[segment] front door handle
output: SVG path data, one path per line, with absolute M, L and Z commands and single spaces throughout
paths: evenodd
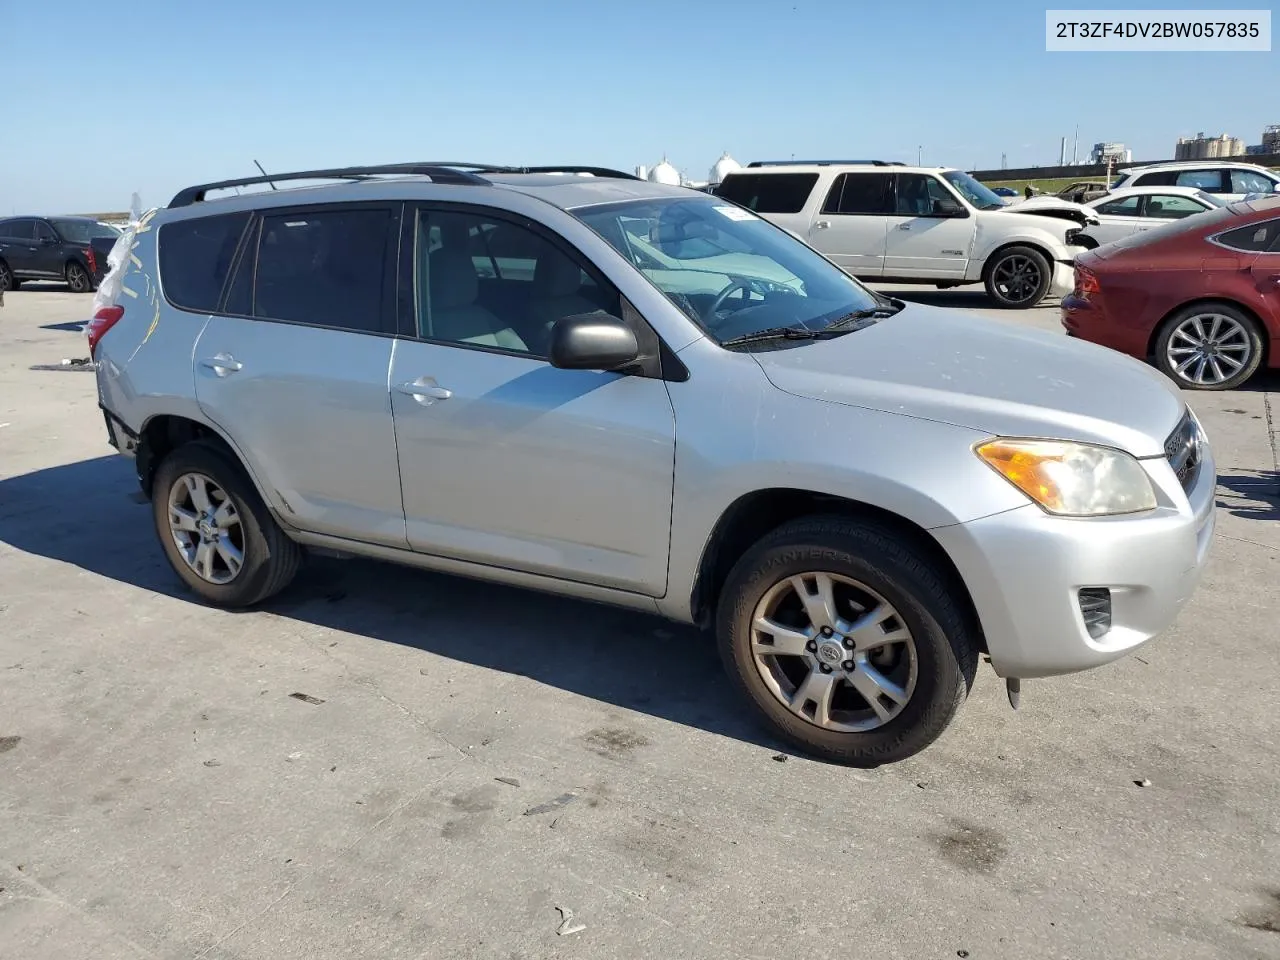
M 398 392 L 410 396 L 420 404 L 429 405 L 439 400 L 449 399 L 452 395 L 451 390 L 440 386 L 432 377 L 423 376 L 414 381 L 399 384 L 396 388 Z
M 898 230 L 910 230 L 912 226 L 908 223 L 904 223 L 899 225 Z
M 825 220 L 819 220 L 814 223 L 814 228 L 819 230 L 826 229 L 830 227 L 830 222 Z
M 214 357 L 201 360 L 201 365 L 211 370 L 219 377 L 223 377 L 242 369 L 243 364 L 227 353 L 218 353 Z

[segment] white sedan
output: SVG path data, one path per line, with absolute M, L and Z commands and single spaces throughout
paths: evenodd
M 1136 232 L 1148 230 L 1167 222 L 1222 207 L 1223 202 L 1213 195 L 1194 187 L 1160 186 L 1144 186 L 1117 189 L 1084 205 L 1097 216 L 1099 223 L 1081 230 L 1081 240 L 1093 241 L 1085 245 L 1095 246 L 1119 240 Z

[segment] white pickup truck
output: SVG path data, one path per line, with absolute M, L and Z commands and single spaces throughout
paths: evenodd
M 816 161 L 812 162 L 756 162 L 725 177 L 714 193 L 753 211 L 804 240 L 849 273 L 863 280 L 934 284 L 941 288 L 981 282 L 998 306 L 1029 309 L 1048 295 L 1063 295 L 1073 287 L 1073 259 L 1086 248 L 1077 244 L 1080 228 L 1098 220 L 1074 203 L 1020 212 L 966 173 L 955 169 L 914 167 L 880 161 Z

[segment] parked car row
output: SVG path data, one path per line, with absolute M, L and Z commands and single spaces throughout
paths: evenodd
M 106 256 L 121 232 L 118 228 L 92 219 L 80 217 L 11 217 L 0 220 L 0 291 L 16 290 L 24 280 L 63 280 L 73 292 L 89 292 L 96 288 L 107 269 Z
M 1280 196 L 1222 206 L 1145 231 L 1138 230 L 1076 258 L 1074 290 L 1062 303 L 1062 321 L 1068 333 L 1143 359 L 1151 357 L 1162 371 L 1184 388 L 1221 390 L 1241 386 L 1261 367 L 1280 368 Z M 1127 194 L 1145 199 L 1156 194 Z
M 108 294 L 87 330 L 109 439 L 134 462 L 162 551 L 181 579 L 210 604 L 253 605 L 286 587 L 306 549 L 373 557 L 620 605 L 712 628 L 731 679 L 775 733 L 822 757 L 866 766 L 900 760 L 928 746 L 953 720 L 985 655 L 1016 698 L 1020 679 L 1081 671 L 1124 656 L 1166 629 L 1195 586 L 1213 536 L 1215 473 L 1211 449 L 1177 389 L 1142 364 L 1070 339 L 897 300 L 871 291 L 787 231 L 726 199 L 602 170 L 547 172 L 437 164 L 273 174 L 278 190 L 212 199 L 213 192 L 265 182 L 267 177 L 189 187 L 127 239 L 137 244 L 101 289 Z M 854 269 L 973 277 L 965 247 L 1011 274 L 1032 265 L 1037 290 L 1065 250 L 1070 220 L 999 212 L 982 188 L 957 171 L 811 164 L 802 169 L 757 168 L 732 188 L 758 208 L 794 207 L 795 224 L 828 237 L 842 229 L 880 241 L 833 248 Z M 945 257 L 914 241 L 935 229 L 947 233 Z M 290 181 L 351 181 L 295 190 Z M 116 300 L 121 285 L 141 295 Z
M 1080 228 L 1097 219 L 1079 209 L 1057 207 L 1025 210 L 1011 206 L 968 174 L 956 169 L 913 167 L 885 162 L 829 162 L 807 163 L 756 162 L 727 176 L 714 192 L 790 231 L 856 278 L 888 282 L 929 283 L 942 287 L 982 283 L 997 306 L 1026 309 L 1035 305 L 1050 293 L 1060 295 L 1071 289 L 1073 258 L 1086 248 L 1079 243 Z

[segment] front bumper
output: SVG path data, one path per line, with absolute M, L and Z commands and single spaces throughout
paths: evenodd
M 1054 271 L 1048 294 L 1055 297 L 1064 297 L 1074 289 L 1074 265 L 1072 260 L 1060 260 L 1054 262 Z
M 1130 653 L 1169 627 L 1198 584 L 1213 535 L 1216 477 L 1212 454 L 1206 442 L 1201 448 L 1201 463 L 1191 488 L 1185 493 L 1168 461 L 1159 459 L 1141 461 L 1156 488 L 1159 507 L 1150 513 L 1129 517 L 1070 519 L 1054 517 L 1032 504 L 979 520 L 932 531 L 966 580 L 985 634 L 993 668 L 1003 677 L 1034 678 L 1075 672 L 1102 665 Z M 1079 600 L 1080 588 L 1109 588 L 1112 617 L 1110 630 L 1096 639 L 1087 631 Z

